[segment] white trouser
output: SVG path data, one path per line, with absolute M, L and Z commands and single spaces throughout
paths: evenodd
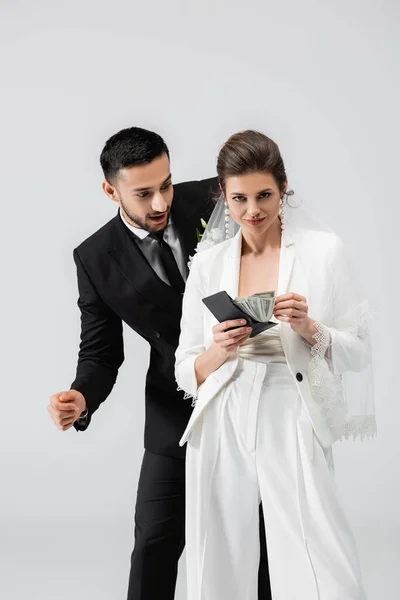
M 212 401 L 192 433 L 188 443 L 186 463 L 187 474 L 186 547 L 188 583 L 188 600 L 258 600 L 257 587 L 259 559 L 259 501 L 263 503 L 272 594 L 273 600 L 365 600 L 355 543 L 339 501 L 328 458 L 314 434 L 311 424 L 302 407 L 302 400 L 286 364 L 264 364 L 242 359 L 233 379 L 222 394 Z M 213 431 L 218 437 L 215 456 L 210 456 L 208 439 Z M 261 383 L 258 388 L 253 384 L 257 378 Z

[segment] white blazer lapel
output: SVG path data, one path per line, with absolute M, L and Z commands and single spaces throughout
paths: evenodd
M 279 274 L 278 295 L 280 295 L 292 292 L 302 295 L 308 300 L 309 288 L 308 279 L 302 265 L 302 261 L 300 255 L 300 242 L 295 240 L 292 227 L 289 222 L 285 219 L 285 225 L 282 237 L 282 241 L 279 270 Z
M 240 229 L 233 238 L 228 246 L 227 250 L 223 259 L 222 270 L 219 286 L 219 291 L 225 290 L 234 300 L 238 294 L 240 267 L 242 240 L 241 230 Z
M 308 284 L 300 261 L 298 255 L 298 249 L 293 236 L 291 227 L 289 222 L 285 219 L 285 225 L 282 238 L 279 272 L 278 295 L 282 295 L 290 292 L 297 293 L 304 296 L 308 301 Z M 281 339 L 286 356 L 291 363 L 292 353 L 296 351 L 298 344 L 301 339 L 299 335 L 293 331 L 287 323 L 280 322 L 280 327 Z
M 279 269 L 278 290 L 277 295 L 281 295 L 289 292 L 289 286 L 293 270 L 295 259 L 295 254 L 294 241 L 292 237 L 289 225 L 285 223 L 285 227 L 282 235 L 282 239 L 280 255 Z

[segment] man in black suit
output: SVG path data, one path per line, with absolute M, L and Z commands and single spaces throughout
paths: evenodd
M 124 357 L 122 327 L 123 321 L 150 343 L 151 351 L 145 389 L 146 417 L 144 441 L 145 451 L 139 480 L 135 516 L 135 545 L 132 553 L 128 600 L 174 600 L 178 560 L 184 548 L 185 475 L 184 449 L 178 443 L 191 413 L 191 405 L 177 388 L 174 376 L 175 353 L 179 338 L 183 290 L 188 272 L 187 263 L 197 244 L 197 232 L 202 218 L 207 220 L 214 207 L 212 197 L 218 187 L 217 178 L 172 185 L 168 149 L 162 138 L 155 133 L 138 128 L 130 128 L 121 131 L 110 138 L 103 149 L 100 160 L 104 175 L 103 190 L 109 198 L 118 204 L 118 214 L 73 251 L 77 270 L 81 319 L 81 340 L 76 377 L 70 390 L 52 395 L 48 409 L 56 425 L 64 432 L 73 426 L 80 432 L 87 428 L 95 411 L 111 392 Z M 270 598 L 265 544 L 263 540 L 259 580 L 260 598 Z

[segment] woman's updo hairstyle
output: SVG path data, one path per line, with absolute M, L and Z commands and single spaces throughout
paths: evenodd
M 272 140 L 265 135 L 257 131 L 251 130 L 247 130 L 232 135 L 222 147 L 219 153 L 217 161 L 217 172 L 220 185 L 225 194 L 226 181 L 229 177 L 236 176 L 242 176 L 250 173 L 259 172 L 263 172 L 271 174 L 274 178 L 281 192 L 284 193 L 284 184 L 287 180 L 285 168 L 278 145 Z M 292 195 L 292 191 L 285 193 Z

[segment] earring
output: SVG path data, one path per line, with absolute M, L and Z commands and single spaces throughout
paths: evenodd
M 285 231 L 284 230 L 285 211 L 284 198 L 283 200 L 283 196 L 280 200 L 279 216 L 281 223 L 281 232 Z
M 225 203 L 225 233 L 226 239 L 229 239 L 230 235 L 229 233 L 230 227 L 230 212 L 226 201 Z

